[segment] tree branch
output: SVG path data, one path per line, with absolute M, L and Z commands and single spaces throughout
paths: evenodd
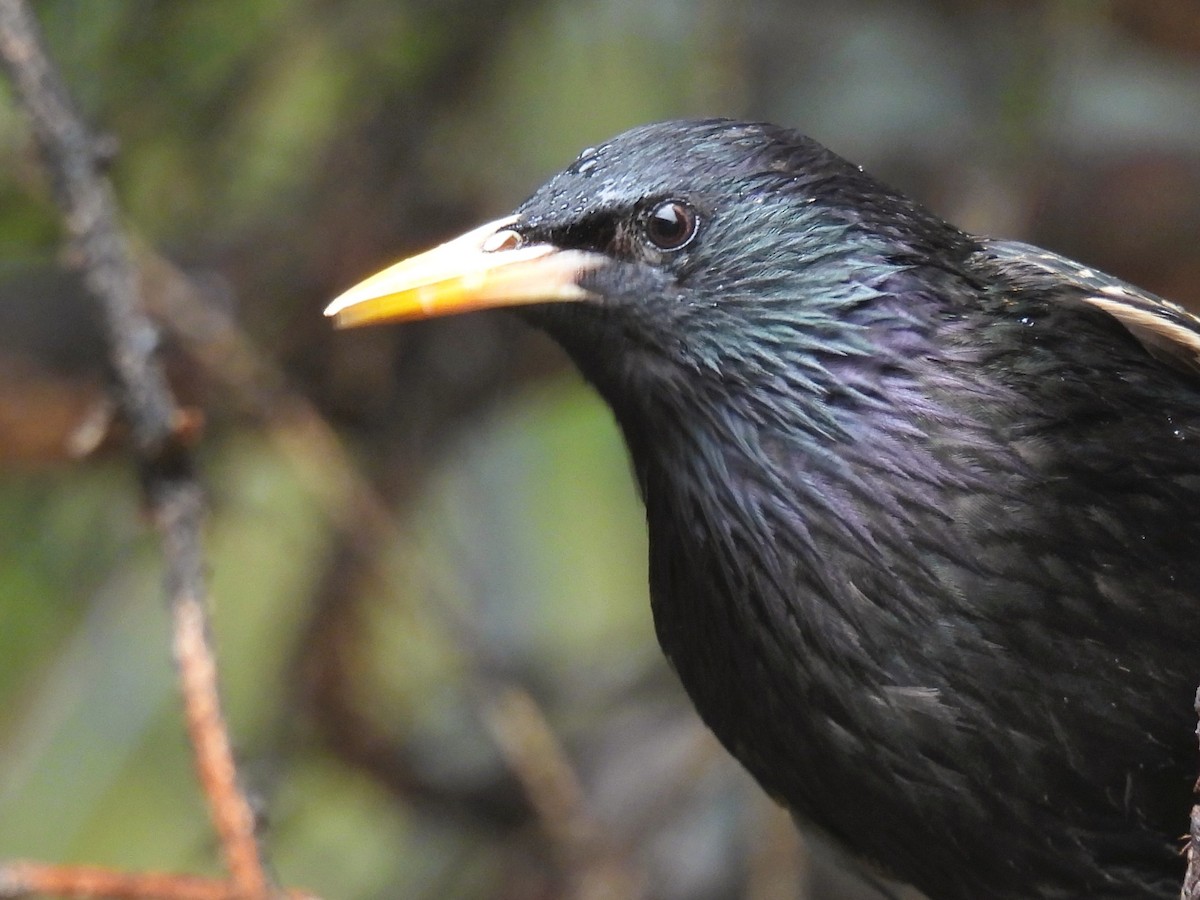
M 166 873 L 122 873 L 100 868 L 79 866 L 47 866 L 35 863 L 20 862 L 7 865 L 0 874 L 0 897 L 23 897 L 31 895 L 48 895 L 71 898 L 108 898 L 112 900 L 243 900 L 228 881 L 216 879 Z M 285 900 L 317 900 L 301 891 L 287 891 L 282 895 Z
M 229 739 L 220 711 L 214 655 L 209 641 L 202 533 L 205 506 L 188 447 L 188 419 L 176 404 L 156 355 L 160 336 L 145 312 L 139 290 L 139 279 L 111 184 L 101 169 L 112 151 L 93 136 L 79 114 L 44 45 L 36 22 L 25 0 L 0 0 L 0 60 L 33 127 L 70 239 L 70 260 L 81 268 L 88 289 L 102 309 L 118 399 L 131 428 L 134 450 L 154 521 L 161 535 L 177 662 L 183 689 L 185 712 L 197 767 L 230 877 L 224 896 L 249 900 L 271 895 L 255 836 L 253 812 L 239 785 Z M 107 873 L 107 883 L 95 870 L 40 867 L 20 863 L 0 872 L 0 884 L 23 884 L 18 875 L 37 870 L 57 892 L 72 896 L 139 896 L 127 892 L 102 894 L 87 885 L 109 883 L 113 890 L 145 876 Z M 83 874 L 91 881 L 71 887 L 70 874 Z M 188 896 L 161 891 L 160 896 Z
M 137 275 L 126 239 L 119 224 L 118 209 L 110 182 L 99 170 L 111 154 L 110 141 L 98 142 L 85 126 L 43 46 L 37 25 L 25 0 L 1 0 L 0 5 L 0 59 L 33 126 L 35 136 L 52 177 L 55 194 L 72 241 L 72 255 L 81 268 L 89 290 L 101 305 L 123 410 L 131 422 L 139 454 L 145 461 L 163 453 L 173 433 L 176 408 L 164 375 L 155 358 L 158 334 L 138 302 Z

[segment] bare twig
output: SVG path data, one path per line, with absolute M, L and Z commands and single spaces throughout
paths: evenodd
M 186 722 L 203 791 L 210 802 L 210 811 L 217 834 L 221 837 L 226 865 L 234 885 L 238 886 L 240 896 L 255 898 L 268 896 L 268 882 L 263 870 L 255 837 L 255 819 L 249 804 L 238 788 L 238 779 L 228 735 L 220 711 L 215 660 L 206 631 L 207 623 L 203 599 L 196 596 L 178 596 L 173 604 L 175 653 L 180 672 Z M 198 528 L 201 505 L 199 495 L 183 486 L 182 491 L 196 494 L 172 506 L 169 513 L 190 521 L 177 526 L 180 532 Z M 167 527 L 168 534 L 176 533 L 176 528 Z
M 77 866 L 48 866 L 36 863 L 14 862 L 5 867 L 0 876 L 0 898 L 13 898 L 41 895 L 72 898 L 109 898 L 113 900 L 241 900 L 228 880 L 166 873 L 122 873 L 100 868 Z M 288 900 L 315 900 L 312 896 L 300 891 L 287 891 L 281 895 Z
M 140 307 L 136 272 L 130 256 L 128 243 L 120 227 L 118 209 L 109 180 L 99 171 L 103 148 L 86 127 L 44 48 L 36 22 L 24 0 L 1 0 L 0 5 L 0 58 L 33 125 L 34 133 L 52 175 L 55 194 L 88 288 L 101 304 L 124 413 L 130 418 L 139 453 L 148 460 L 161 454 L 173 435 L 175 406 L 162 371 L 155 358 L 157 332 Z
M 197 766 L 230 876 L 225 895 L 158 892 L 162 897 L 227 896 L 248 899 L 269 897 L 270 887 L 260 859 L 251 807 L 241 790 L 218 702 L 215 660 L 207 634 L 206 589 L 201 538 L 204 504 L 186 445 L 186 419 L 174 400 L 156 355 L 159 334 L 142 307 L 137 274 L 111 185 L 100 169 L 110 151 L 89 132 L 46 51 L 34 17 L 24 0 L 0 0 L 0 59 L 27 114 L 53 180 L 54 189 L 71 241 L 71 257 L 82 269 L 86 284 L 102 309 L 119 400 L 131 432 L 151 511 L 162 538 L 169 600 L 173 614 L 176 652 Z M 53 892 L 70 896 L 101 896 L 95 885 L 107 882 L 93 870 L 38 868 L 37 872 L 55 884 Z M 113 890 L 140 877 L 107 873 Z M 70 875 L 85 874 L 90 881 L 71 887 Z M 0 884 L 17 876 L 11 868 L 0 871 Z M 125 892 L 105 896 L 147 896 Z

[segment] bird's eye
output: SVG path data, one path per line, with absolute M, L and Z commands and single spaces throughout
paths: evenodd
M 647 239 L 660 250 L 669 251 L 679 250 L 688 244 L 696 235 L 698 224 L 698 218 L 694 209 L 682 200 L 669 200 L 660 204 L 652 210 L 645 222 L 644 227 Z

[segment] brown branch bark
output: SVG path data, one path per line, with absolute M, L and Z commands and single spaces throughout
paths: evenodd
M 113 900 L 239 900 L 240 896 L 227 880 L 157 872 L 134 873 L 116 872 L 102 868 L 79 866 L 49 866 L 36 863 L 17 862 L 6 866 L 0 876 L 0 897 L 22 897 L 34 895 L 49 895 L 68 898 L 109 898 Z M 282 895 L 285 900 L 315 900 L 312 896 L 299 891 L 287 891 Z
M 252 808 L 241 790 L 219 703 L 215 660 L 209 639 L 202 534 L 205 506 L 187 445 L 188 419 L 177 406 L 156 355 L 159 336 L 141 301 L 137 272 L 111 184 L 101 170 L 110 152 L 87 128 L 46 50 L 36 22 L 25 0 L 0 0 L 0 60 L 30 121 L 48 170 L 70 240 L 71 256 L 103 314 L 116 390 L 123 413 L 130 425 L 134 449 L 154 521 L 161 534 L 167 586 L 187 722 L 198 769 L 230 877 L 229 885 L 212 887 L 219 893 L 186 894 L 186 885 L 207 883 L 181 876 L 174 892 L 157 888 L 155 896 L 265 898 L 271 893 L 256 841 Z M 0 886 L 30 884 L 28 889 L 72 896 L 151 896 L 130 891 L 140 880 L 173 877 L 128 875 L 75 868 L 36 867 L 26 864 L 0 869 Z M 28 880 L 33 871 L 43 880 Z
M 90 133 L 76 109 L 44 46 L 35 20 L 25 0 L 0 1 L 0 59 L 30 120 L 47 166 L 72 244 L 71 249 L 80 266 L 89 290 L 101 305 L 123 409 L 130 420 L 139 453 L 146 460 L 162 455 L 173 433 L 176 408 L 162 371 L 155 358 L 157 332 L 140 308 L 137 279 L 110 182 L 99 170 L 110 150 Z

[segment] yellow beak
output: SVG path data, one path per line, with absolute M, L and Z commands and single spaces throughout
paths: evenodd
M 509 227 L 519 218 L 514 216 L 486 224 L 424 253 L 397 263 L 359 283 L 331 302 L 325 311 L 339 328 L 425 318 L 485 308 L 548 302 L 584 300 L 592 295 L 578 285 L 579 277 L 605 263 L 604 255 L 578 250 L 565 250 L 549 244 L 524 244 L 520 235 Z

